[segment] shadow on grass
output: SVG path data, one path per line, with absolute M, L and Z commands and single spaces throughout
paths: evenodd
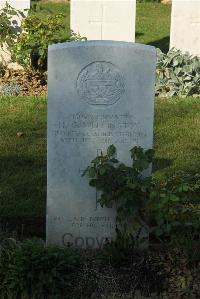
M 172 165 L 173 161 L 169 159 L 158 158 L 154 158 L 156 159 L 153 159 L 153 167 L 152 171 L 154 172 L 155 171 L 161 170 L 168 167 Z
M 165 37 L 159 40 L 153 41 L 146 44 L 154 46 L 157 48 L 160 48 L 162 52 L 167 53 L 169 50 L 170 37 L 168 36 Z
M 136 38 L 144 35 L 144 33 L 140 32 L 136 32 L 135 35 Z
M 14 155 L 12 156 L 1 156 L 0 159 L 1 170 L 0 193 L 0 234 L 5 233 L 16 232 L 17 237 L 29 237 L 34 236 L 43 237 L 45 234 L 45 217 L 46 195 L 46 161 L 43 156 L 33 157 L 22 155 Z

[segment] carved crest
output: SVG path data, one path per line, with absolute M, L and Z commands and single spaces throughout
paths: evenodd
M 111 105 L 115 103 L 119 100 L 121 96 L 124 92 L 124 80 L 122 75 L 120 71 L 116 66 L 111 63 L 103 61 L 97 61 L 99 62 L 94 62 L 88 65 L 82 69 L 78 76 L 76 85 L 77 91 L 80 97 L 88 103 L 92 105 Z

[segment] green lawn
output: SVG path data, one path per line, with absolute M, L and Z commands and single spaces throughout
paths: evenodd
M 153 170 L 154 177 L 158 179 L 168 176 L 174 172 L 179 171 L 189 172 L 192 173 L 199 172 L 200 168 L 200 98 L 190 98 L 182 99 L 174 98 L 170 100 L 160 99 L 156 100 L 155 110 L 154 131 L 154 142 L 155 156 Z
M 16 222 L 24 223 L 29 218 L 45 216 L 46 186 L 46 99 L 41 97 L 18 97 L 2 98 L 0 100 L 1 111 L 0 109 L 0 177 L 0 220 L 8 218 L 8 222 L 14 224 Z M 20 132 L 24 133 L 20 138 L 16 134 Z
M 167 52 L 169 48 L 170 25 L 171 9 L 171 5 L 165 5 L 157 3 L 137 3 L 136 24 L 136 42 L 140 43 L 149 44 L 161 49 L 163 52 Z
M 171 5 L 165 5 L 157 3 L 137 3 L 136 24 L 136 42 L 141 43 L 149 44 L 159 48 L 166 53 L 169 47 L 170 21 L 171 11 Z M 63 13 L 65 16 L 65 32 L 61 32 L 63 36 L 68 37 L 70 32 L 70 3 L 48 3 L 38 2 L 37 6 L 36 13 L 42 15 L 46 14 L 50 14 Z
M 46 98 L 38 97 L 2 97 L 0 100 L 1 111 L 0 112 L 0 167 L 1 171 L 0 176 L 0 217 L 19 218 L 20 222 L 24 218 L 45 216 L 46 186 Z M 200 121 L 200 99 L 188 98 L 186 99 L 166 100 L 158 99 L 156 100 L 154 136 L 155 160 L 153 166 L 153 172 L 155 177 L 159 180 L 172 173 L 180 170 L 191 172 L 199 171 L 200 167 L 200 153 L 199 149 L 200 139 L 199 129 Z M 18 131 L 23 133 L 22 137 L 17 136 Z
M 36 2 L 32 1 L 32 5 L 31 14 L 36 14 L 42 17 L 48 14 L 49 15 L 62 13 L 64 16 L 64 29 L 61 33 L 61 37 L 64 39 L 68 39 L 70 35 L 70 7 L 69 3 L 62 3 L 42 2 Z

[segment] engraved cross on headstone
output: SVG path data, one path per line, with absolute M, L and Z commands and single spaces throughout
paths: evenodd
M 89 20 L 90 25 L 91 24 L 95 24 L 100 25 L 101 31 L 101 40 L 103 40 L 105 36 L 105 30 L 104 32 L 105 28 L 105 25 L 108 24 L 113 24 L 117 22 L 112 21 L 108 21 L 106 17 L 107 15 L 107 11 L 109 10 L 108 7 L 104 6 L 101 6 L 101 15 L 99 20 L 95 19 L 96 20 Z

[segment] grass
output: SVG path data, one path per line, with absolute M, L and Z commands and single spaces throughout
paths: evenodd
M 157 3 L 137 3 L 136 22 L 136 42 L 141 43 L 152 45 L 161 49 L 162 51 L 167 52 L 169 48 L 170 23 L 171 9 L 171 5 L 165 5 Z M 36 13 L 42 16 L 46 14 L 50 14 L 63 13 L 65 16 L 65 32 L 62 32 L 63 37 L 67 38 L 70 33 L 70 4 L 68 3 L 37 2 L 37 6 Z
M 136 22 L 136 42 L 141 43 L 152 45 L 156 47 L 161 49 L 163 52 L 167 52 L 169 48 L 170 27 L 171 9 L 171 5 L 165 5 L 157 3 L 137 3 Z
M 39 16 L 43 17 L 48 14 L 49 15 L 53 15 L 58 14 L 60 13 L 64 15 L 64 28 L 60 33 L 63 40 L 67 40 L 69 38 L 70 34 L 70 7 L 69 3 L 62 3 L 42 2 L 38 2 L 32 1 L 32 7 L 31 14 L 36 14 Z
M 22 224 L 24 218 L 40 217 L 45 215 L 46 187 L 46 99 L 41 97 L 40 98 L 32 97 L 14 97 L 6 98 L 2 97 L 0 100 L 1 111 L 0 112 L 0 171 L 0 218 L 6 220 L 11 218 L 14 225 L 15 219 L 18 223 L 18 216 Z M 20 131 L 23 135 L 20 137 L 16 136 Z
M 200 136 L 199 132 L 200 122 L 200 98 L 190 98 L 182 99 L 174 98 L 170 100 L 160 99 L 156 100 L 155 111 L 154 134 L 154 142 L 155 156 L 153 170 L 154 178 L 161 179 L 175 172 L 180 171 L 188 172 L 192 173 L 199 172 L 200 166 Z
M 0 100 L 1 111 L 0 112 L 0 167 L 1 171 L 0 176 L 0 215 L 1 219 L 17 219 L 22 222 L 24 218 L 45 217 L 46 187 L 46 98 L 40 97 L 2 97 Z M 176 171 L 198 172 L 200 168 L 200 156 L 199 151 L 200 137 L 199 133 L 200 115 L 200 98 L 189 98 L 185 99 L 164 100 L 160 99 L 156 99 L 155 112 L 154 137 L 155 158 L 153 166 L 153 172 L 156 179 L 160 180 Z M 17 132 L 23 132 L 22 136 L 17 136 Z

